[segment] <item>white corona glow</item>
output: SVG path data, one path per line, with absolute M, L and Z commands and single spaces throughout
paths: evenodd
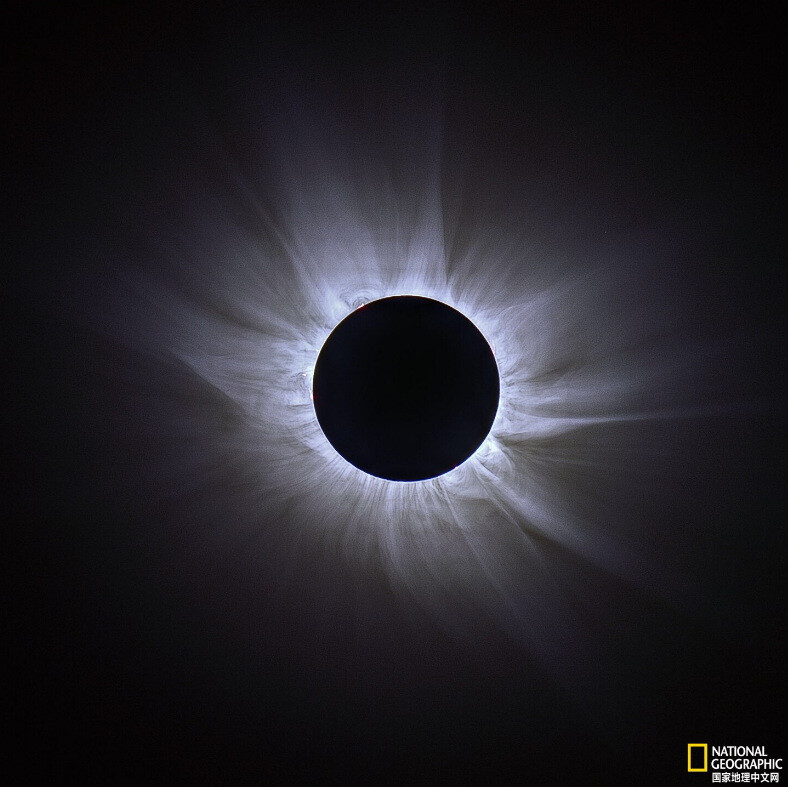
M 667 598 L 690 598 L 689 583 L 653 549 L 643 555 L 624 518 L 596 498 L 595 483 L 635 469 L 645 478 L 671 461 L 666 448 L 644 444 L 624 428 L 634 423 L 669 422 L 715 410 L 691 397 L 693 376 L 707 367 L 715 349 L 680 340 L 675 295 L 651 287 L 648 273 L 664 251 L 644 234 L 621 237 L 616 246 L 593 240 L 593 216 L 576 217 L 568 232 L 552 233 L 535 224 L 469 224 L 441 198 L 441 127 L 404 131 L 392 148 L 359 154 L 351 130 L 332 128 L 301 109 L 288 121 L 271 122 L 265 141 L 271 165 L 265 180 L 257 181 L 215 152 L 222 165 L 204 182 L 184 165 L 179 186 L 167 199 L 180 199 L 186 219 L 154 218 L 151 242 L 140 261 L 124 260 L 103 301 L 103 330 L 153 356 L 177 358 L 224 398 L 238 418 L 226 433 L 205 424 L 211 451 L 171 457 L 150 469 L 172 490 L 209 487 L 219 513 L 194 536 L 194 550 L 244 542 L 249 550 L 287 555 L 295 566 L 305 543 L 319 544 L 327 560 L 383 577 L 394 593 L 415 603 L 451 631 L 471 636 L 482 626 L 495 626 L 568 677 L 585 631 L 581 565 Z M 469 459 L 445 475 L 414 483 L 388 482 L 360 471 L 341 458 L 322 435 L 311 399 L 313 369 L 324 340 L 347 314 L 373 300 L 403 293 L 440 300 L 465 315 L 477 326 L 495 352 L 501 383 L 498 411 L 489 436 Z M 212 486 L 218 456 L 244 480 L 232 488 Z M 407 162 L 391 163 L 391 149 L 407 149 Z M 525 183 L 521 203 L 530 205 L 535 185 Z M 143 399 L 154 412 L 158 393 L 152 390 Z

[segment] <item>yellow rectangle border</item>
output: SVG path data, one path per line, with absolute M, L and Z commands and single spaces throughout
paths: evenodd
M 691 743 L 687 745 L 688 763 L 688 772 L 706 772 L 708 769 L 708 744 L 704 743 Z M 693 768 L 691 760 L 692 758 L 692 748 L 702 748 L 704 752 L 703 768 Z

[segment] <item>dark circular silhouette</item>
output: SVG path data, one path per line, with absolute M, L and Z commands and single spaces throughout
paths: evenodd
M 355 310 L 334 329 L 321 349 L 314 372 L 313 395 L 316 416 L 329 442 L 349 463 L 374 476 L 395 481 L 422 481 L 446 473 L 467 459 L 488 435 L 497 411 L 499 396 L 499 374 L 491 348 L 473 323 L 456 310 L 436 300 L 414 296 L 396 296 L 373 301 Z

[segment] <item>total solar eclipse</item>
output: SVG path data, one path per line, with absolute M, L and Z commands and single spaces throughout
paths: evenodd
M 384 298 L 361 306 L 339 323 L 322 346 L 314 371 L 313 397 L 316 416 L 326 437 L 339 454 L 357 468 L 373 476 L 394 481 L 420 481 L 446 473 L 469 458 L 487 437 L 496 415 L 499 398 L 499 377 L 494 355 L 485 338 L 468 318 L 444 303 L 429 298 L 405 295 Z

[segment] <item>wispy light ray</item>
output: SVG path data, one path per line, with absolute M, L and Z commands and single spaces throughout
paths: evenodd
M 471 638 L 480 620 L 490 621 L 547 663 L 556 663 L 559 651 L 588 631 L 567 572 L 554 572 L 552 560 L 597 568 L 644 592 L 678 599 L 689 582 L 654 553 L 641 554 L 619 528 L 606 530 L 582 511 L 596 503 L 591 486 L 573 482 L 569 473 L 581 468 L 602 478 L 631 460 L 611 432 L 605 441 L 586 441 L 583 455 L 561 454 L 552 441 L 577 434 L 718 414 L 736 403 L 697 401 L 691 381 L 709 367 L 714 347 L 684 342 L 678 335 L 686 315 L 667 294 L 643 297 L 645 284 L 631 263 L 608 259 L 603 248 L 586 247 L 574 263 L 575 235 L 553 243 L 518 227 L 461 228 L 475 233 L 457 245 L 446 227 L 459 225 L 442 198 L 438 165 L 447 167 L 437 126 L 420 141 L 407 134 L 408 155 L 391 156 L 405 142 L 396 138 L 376 148 L 311 116 L 293 125 L 281 120 L 266 148 L 274 176 L 258 182 L 227 167 L 215 190 L 181 192 L 187 225 L 161 225 L 155 259 L 125 261 L 103 300 L 102 328 L 125 343 L 175 357 L 238 408 L 238 425 L 222 436 L 221 455 L 245 468 L 242 488 L 213 488 L 213 496 L 235 500 L 213 543 L 259 545 L 263 564 L 273 543 L 278 555 L 289 555 L 273 587 L 292 581 L 305 541 L 319 544 L 327 561 L 357 565 L 384 576 L 394 593 L 414 601 L 447 628 Z M 346 314 L 372 300 L 396 294 L 422 295 L 445 302 L 471 318 L 494 348 L 501 375 L 501 402 L 490 436 L 470 459 L 445 476 L 417 483 L 390 482 L 364 474 L 337 455 L 320 430 L 311 401 L 311 377 L 322 342 Z M 171 486 L 209 484 L 209 469 L 182 456 L 183 467 L 167 467 Z M 649 478 L 648 451 L 634 469 Z M 547 559 L 546 543 L 561 548 L 563 557 Z M 642 249 L 638 263 L 648 272 L 651 252 Z

